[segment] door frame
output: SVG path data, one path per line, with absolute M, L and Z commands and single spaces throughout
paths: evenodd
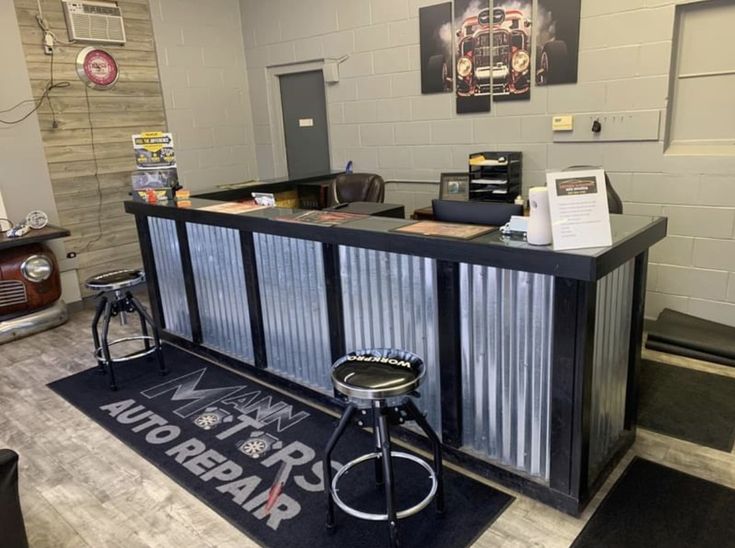
M 269 121 L 273 154 L 274 177 L 288 177 L 288 167 L 280 84 L 280 76 L 289 74 L 318 71 L 322 73 L 322 79 L 325 61 L 321 59 L 307 62 L 299 62 L 290 64 L 266 67 L 269 104 Z M 332 153 L 329 111 L 327 100 L 326 83 L 324 89 L 327 125 L 327 135 L 329 151 L 330 165 L 332 161 Z

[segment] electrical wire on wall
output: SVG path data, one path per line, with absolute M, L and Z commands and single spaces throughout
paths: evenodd
M 91 246 L 102 238 L 102 221 L 101 223 L 103 201 L 101 183 L 99 176 L 99 168 L 97 156 L 94 130 L 91 112 L 91 104 L 89 98 L 88 86 L 84 86 L 88 120 L 90 131 L 90 138 L 92 150 L 92 154 L 94 163 L 94 175 L 96 182 L 96 186 L 98 202 L 97 207 L 97 223 L 98 233 L 96 238 L 88 242 L 85 247 L 76 253 L 88 251 Z
M 56 44 L 71 45 L 71 42 L 64 42 L 58 39 L 56 35 L 51 29 L 42 12 L 41 0 L 37 0 L 38 12 L 35 18 L 44 35 L 43 42 L 43 47 L 45 52 L 50 58 L 50 71 L 49 80 L 39 98 L 28 99 L 24 100 L 6 109 L 0 110 L 0 114 L 8 114 L 28 104 L 32 104 L 33 108 L 18 118 L 12 119 L 5 119 L 0 116 L 0 124 L 10 126 L 18 124 L 26 120 L 34 113 L 40 109 L 44 101 L 47 101 L 52 115 L 52 126 L 54 129 L 58 127 L 54 109 L 52 104 L 50 94 L 55 89 L 70 87 L 70 82 L 66 81 L 55 82 L 54 77 L 54 49 Z
M 71 86 L 70 82 L 66 81 L 55 82 L 53 74 L 54 68 L 53 60 L 54 56 L 52 52 L 50 55 L 50 77 L 41 95 L 38 99 L 29 99 L 21 101 L 9 108 L 0 111 L 0 114 L 6 114 L 12 112 L 26 104 L 33 103 L 33 108 L 29 111 L 20 117 L 12 120 L 4 119 L 0 117 L 0 124 L 11 126 L 18 124 L 24 121 L 28 118 L 40 108 L 45 100 L 47 101 L 52 114 L 52 127 L 57 129 L 58 125 L 55 115 L 55 112 L 51 103 L 50 94 L 54 89 L 65 88 Z

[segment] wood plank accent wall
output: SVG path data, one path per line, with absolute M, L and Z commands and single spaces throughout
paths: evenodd
M 52 128 L 52 113 L 46 101 L 39 111 L 39 121 L 60 222 L 73 233 L 65 242 L 67 252 L 74 251 L 78 253 L 80 285 L 89 276 L 110 269 L 141 266 L 134 219 L 123 211 L 122 202 L 129 198 L 131 171 L 135 169 L 130 135 L 142 131 L 165 130 L 167 126 L 164 110 L 148 0 L 119 0 L 128 41 L 124 46 L 100 45 L 114 55 L 120 70 L 119 82 L 111 90 L 99 91 L 88 88 L 79 80 L 75 71 L 76 55 L 86 44 L 58 45 L 54 57 L 54 82 L 69 81 L 71 86 L 53 90 L 50 97 L 59 128 Z M 37 0 L 14 0 L 34 96 L 40 97 L 50 77 L 51 57 L 44 54 L 42 44 L 43 34 L 36 22 Z M 41 0 L 44 17 L 60 40 L 68 41 L 61 0 Z M 82 295 L 90 294 L 82 287 Z M 97 192 L 98 180 L 101 193 Z

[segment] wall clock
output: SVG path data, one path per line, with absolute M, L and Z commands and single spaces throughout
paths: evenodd
M 119 68 L 114 58 L 108 51 L 94 47 L 86 47 L 79 52 L 76 61 L 76 71 L 81 80 L 88 86 L 94 89 L 101 90 L 109 89 L 114 86 L 117 81 L 119 74 Z

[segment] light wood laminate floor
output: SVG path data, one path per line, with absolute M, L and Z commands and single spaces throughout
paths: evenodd
M 91 310 L 72 314 L 71 322 L 51 331 L 0 346 L 0 446 L 12 448 L 21 455 L 21 497 L 31 547 L 176 547 L 245 547 L 258 545 L 118 440 L 48 389 L 47 383 L 94 365 L 90 330 Z M 682 471 L 735 488 L 735 454 L 717 451 L 640 429 L 637 441 L 579 520 L 512 492 L 517 498 L 475 544 L 479 547 L 512 546 L 568 547 L 611 486 L 635 454 Z M 693 368 L 735 377 L 735 370 L 692 360 L 644 351 L 644 356 L 676 366 Z

